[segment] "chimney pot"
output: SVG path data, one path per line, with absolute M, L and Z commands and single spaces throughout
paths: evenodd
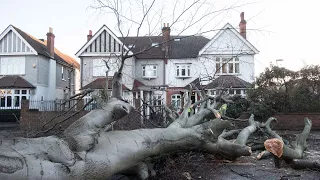
M 49 53 L 51 56 L 52 57 L 54 58 L 54 41 L 55 35 L 53 33 L 53 28 L 51 27 L 49 27 L 49 32 L 47 34 L 47 49 Z
M 164 23 L 164 27 L 162 29 L 163 40 L 162 49 L 164 52 L 164 56 L 166 60 L 169 56 L 170 42 L 170 30 L 171 32 L 169 25 L 169 23 Z
M 87 42 L 91 40 L 92 36 L 92 30 L 89 30 L 89 34 L 87 36 Z
M 241 20 L 239 24 L 240 35 L 241 34 L 246 40 L 246 23 L 247 23 L 245 19 L 244 18 L 244 13 L 243 11 L 240 15 Z

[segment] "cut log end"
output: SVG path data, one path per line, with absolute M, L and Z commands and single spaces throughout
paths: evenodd
M 264 145 L 266 149 L 267 150 L 279 158 L 283 155 L 283 148 L 284 144 L 282 140 L 275 138 L 271 139 L 269 139 L 264 142 Z

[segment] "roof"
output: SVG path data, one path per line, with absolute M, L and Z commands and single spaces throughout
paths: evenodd
M 0 88 L 36 88 L 33 85 L 21 77 L 19 76 L 6 76 L 0 79 Z
M 138 88 L 142 86 L 145 86 L 143 83 L 135 79 L 134 82 L 133 87 L 133 91 L 135 91 L 140 90 Z
M 236 76 L 232 75 L 221 75 L 211 82 L 212 83 L 207 84 L 206 89 L 223 88 L 247 88 L 252 86 L 253 85 L 248 82 L 247 82 Z
M 92 37 L 89 41 L 87 41 L 75 55 L 78 57 L 85 51 L 87 47 L 95 41 L 103 31 L 105 31 L 110 35 L 111 35 L 113 39 L 115 39 L 118 43 L 122 45 L 122 43 L 120 39 L 104 24 Z M 127 47 L 123 47 L 127 50 L 129 49 Z
M 200 83 L 200 78 L 197 78 L 190 83 L 194 89 L 202 89 L 201 82 Z M 189 84 L 184 87 L 184 88 L 189 89 Z
M 194 58 L 198 56 L 199 52 L 210 40 L 202 36 L 170 36 L 170 40 L 169 45 L 170 43 L 169 58 L 171 59 Z M 164 57 L 164 53 L 162 49 L 163 36 L 145 36 L 141 37 L 117 37 L 123 41 L 126 46 L 128 47 L 134 44 L 136 46 L 130 50 L 135 53 L 145 50 L 145 51 L 135 56 L 140 59 L 160 59 Z M 153 43 L 159 43 L 159 47 L 151 47 Z
M 50 58 L 51 57 L 49 52 L 47 50 L 47 43 L 46 41 L 42 41 L 30 35 L 25 32 L 14 26 L 11 26 L 33 47 L 39 54 L 40 54 Z M 72 65 L 77 68 L 79 69 L 80 68 L 80 64 L 73 58 L 65 54 L 58 50 L 59 49 L 54 48 L 55 56 L 54 54 L 54 59 L 61 64 L 65 64 Z
M 106 85 L 106 77 L 101 77 L 103 78 L 98 78 L 85 86 L 82 88 L 80 89 L 105 89 Z M 108 89 L 112 90 L 112 81 L 113 77 L 109 77 L 108 82 Z M 130 89 L 126 87 L 126 86 L 122 84 L 123 91 L 124 90 L 128 90 Z
M 238 32 L 231 24 L 227 23 L 210 41 L 210 42 L 205 45 L 199 52 L 199 55 L 203 54 L 207 48 L 211 46 L 225 31 L 230 30 L 246 45 L 256 54 L 257 54 L 259 53 L 258 49 L 254 47 L 251 43 Z

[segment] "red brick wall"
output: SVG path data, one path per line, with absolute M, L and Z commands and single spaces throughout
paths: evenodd
M 278 123 L 273 125 L 275 128 L 283 130 L 302 130 L 304 127 L 304 118 L 308 118 L 313 121 L 311 122 L 313 123 L 312 130 L 320 130 L 320 113 L 277 113 L 272 116 L 278 119 Z
M 71 111 L 66 113 L 63 111 L 40 111 L 31 109 L 30 111 L 29 106 L 29 101 L 27 100 L 23 100 L 25 101 L 22 101 L 21 109 L 20 122 L 20 130 L 27 132 L 28 134 L 32 134 L 49 128 L 58 123 L 58 124 L 54 129 L 45 134 L 46 135 L 51 135 L 61 131 L 68 127 L 68 126 L 81 117 L 88 113 L 88 111 L 81 111 L 77 115 L 72 116 L 76 112 L 75 111 Z M 60 123 L 62 121 L 71 115 L 72 117 L 64 122 Z M 52 121 L 45 126 L 44 126 L 48 121 Z M 52 118 L 59 116 L 61 117 L 59 117 L 54 119 Z
M 171 103 L 171 96 L 174 94 L 180 94 L 182 99 L 182 95 L 180 90 L 174 89 L 167 89 L 166 96 L 166 101 L 167 105 L 170 105 Z M 183 101 L 180 102 L 183 103 Z

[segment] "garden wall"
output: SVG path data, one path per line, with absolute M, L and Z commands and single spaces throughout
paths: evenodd
M 47 129 L 51 127 L 55 124 L 59 124 L 49 132 L 44 135 L 49 135 L 57 133 L 67 127 L 75 121 L 89 112 L 84 110 L 81 111 L 75 115 L 76 111 L 40 111 L 36 109 L 30 109 L 29 106 L 29 102 L 28 100 L 24 100 L 21 105 L 20 124 L 20 130 L 23 131 L 28 132 L 28 134 L 32 134 L 32 133 L 41 131 Z M 77 109 L 81 109 L 81 105 L 83 108 L 83 102 L 79 102 Z M 70 116 L 70 118 L 69 119 L 63 122 L 62 121 Z M 49 123 L 46 125 L 44 124 Z
M 272 124 L 272 129 L 277 130 L 302 130 L 304 127 L 304 118 L 306 117 L 312 120 L 313 125 L 312 130 L 320 130 L 320 113 L 274 113 L 272 117 L 273 117 L 277 118 L 278 122 L 279 123 L 276 123 Z M 243 128 L 248 124 L 245 122 L 236 122 L 237 127 Z M 244 119 L 249 117 L 249 114 L 244 114 L 239 118 Z

